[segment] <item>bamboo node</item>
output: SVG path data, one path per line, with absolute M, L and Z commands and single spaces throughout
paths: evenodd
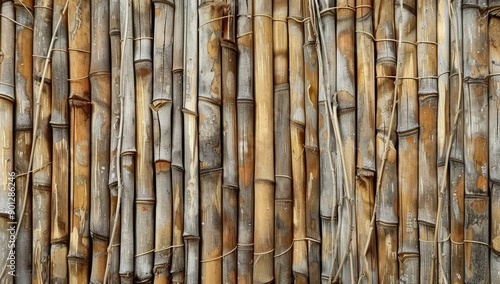
M 13 19 L 12 18 L 0 13 L 0 17 L 6 18 L 7 19 L 15 24 L 30 30 L 33 31 L 33 28 L 22 24 L 18 22 Z

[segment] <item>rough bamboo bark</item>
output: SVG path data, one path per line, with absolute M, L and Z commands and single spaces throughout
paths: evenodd
M 437 78 L 437 27 L 436 23 L 437 11 L 437 1 L 431 0 L 417 2 L 417 51 L 418 61 L 417 65 L 419 81 L 418 86 L 419 122 L 420 126 L 418 140 L 419 151 L 418 156 L 418 225 L 420 260 L 420 283 L 430 283 L 433 276 L 432 283 L 436 283 L 438 268 L 437 256 L 433 255 L 434 245 L 433 241 L 436 227 L 438 191 L 437 154 L 438 89 Z
M 172 181 L 173 216 L 172 263 L 171 267 L 172 283 L 184 283 L 184 244 L 183 240 L 184 220 L 184 190 L 183 175 L 184 171 L 183 160 L 183 116 L 182 112 L 183 94 L 183 77 L 184 73 L 183 64 L 184 40 L 184 17 L 184 1 L 180 0 L 175 0 L 173 48 L 173 62 L 172 60 L 173 84 L 172 90 L 173 100 L 172 131 L 172 165 L 171 169 Z
M 50 123 L 52 127 L 53 142 L 52 149 L 53 156 L 52 173 L 52 201 L 51 222 L 52 226 L 51 239 L 51 278 L 51 283 L 68 283 L 68 271 L 67 264 L 69 233 L 69 140 L 69 132 L 68 97 L 69 93 L 68 74 L 68 27 L 67 14 L 63 14 L 59 29 L 52 32 L 57 36 L 54 45 L 54 50 L 52 54 L 52 106 Z M 54 11 L 53 18 L 56 19 L 60 17 L 60 12 L 63 8 L 65 4 L 65 0 L 54 1 Z M 56 23 L 53 23 L 53 29 L 55 29 Z
M 90 25 L 90 2 L 79 3 L 70 1 L 68 8 L 69 62 L 70 66 L 69 70 L 70 94 L 69 100 L 70 108 L 70 160 L 71 180 L 70 184 L 71 190 L 71 227 L 70 244 L 68 256 L 70 283 L 89 283 L 90 261 L 90 233 L 89 229 L 91 172 L 90 148 L 91 138 L 91 104 L 89 75 L 91 42 Z
M 276 183 L 275 188 L 275 238 L 274 242 L 275 248 L 274 269 L 275 283 L 292 283 L 292 252 L 291 248 L 293 240 L 293 197 L 291 159 L 290 128 L 290 89 L 288 81 L 288 43 L 287 24 L 286 19 L 288 15 L 288 0 L 273 0 L 273 44 L 274 66 L 274 123 L 275 127 L 274 136 L 274 144 L 276 155 L 281 158 L 275 160 L 275 179 Z
M 376 145 L 377 152 L 376 161 L 376 168 L 384 173 L 377 173 L 377 198 L 376 225 L 378 245 L 378 269 L 380 283 L 394 283 L 398 281 L 399 275 L 397 254 L 398 248 L 398 241 L 397 228 L 399 220 L 398 216 L 397 165 L 396 135 L 397 121 L 394 117 L 398 113 L 392 113 L 395 92 L 394 77 L 396 73 L 396 45 L 394 41 L 396 35 L 394 23 L 394 6 L 392 1 L 382 0 L 376 0 L 374 6 L 375 16 L 374 27 L 376 43 L 377 110 L 376 117 L 377 136 Z
M 359 257 L 359 276 L 363 279 L 363 283 L 378 283 L 377 260 L 375 235 L 371 231 L 371 221 L 374 209 L 375 197 L 376 150 L 375 139 L 376 132 L 375 117 L 376 106 L 375 97 L 375 50 L 374 43 L 370 35 L 373 35 L 373 15 L 371 5 L 372 0 L 357 0 L 356 3 L 357 8 L 356 13 L 356 30 L 359 31 L 356 35 L 357 61 L 357 105 L 358 109 L 357 116 L 357 163 L 356 186 L 356 209 Z M 365 246 L 367 242 L 371 242 L 369 246 Z
M 28 171 L 32 142 L 32 135 L 33 123 L 32 119 L 33 99 L 33 56 L 33 19 L 32 15 L 33 11 L 33 1 L 23 1 L 24 6 L 17 2 L 15 4 L 16 21 L 22 25 L 16 25 L 16 33 L 15 78 L 15 96 L 16 98 L 15 109 L 14 168 L 16 174 L 27 173 Z M 28 175 L 21 175 L 16 178 L 16 216 L 18 220 L 22 218 L 22 224 L 17 224 L 20 226 L 16 242 L 16 281 L 20 283 L 29 283 L 32 278 L 31 272 L 32 262 L 32 222 L 32 199 L 31 191 L 27 185 L 29 181 Z
M 156 192 L 157 203 L 155 217 L 155 246 L 154 265 L 155 283 L 166 283 L 170 282 L 171 253 L 173 222 L 172 216 L 173 208 L 171 174 L 172 152 L 172 84 L 172 64 L 174 17 L 174 1 L 154 1 L 155 18 L 153 56 L 153 101 L 151 105 L 153 121 L 153 134 Z
M 253 32 L 252 20 L 253 10 L 253 0 L 238 0 L 237 22 L 237 44 L 238 48 L 237 69 L 237 96 L 236 100 L 237 108 L 238 162 L 238 183 L 239 189 L 238 214 L 238 259 L 237 276 L 238 283 L 253 283 L 253 278 L 254 208 L 254 107 L 254 71 Z
M 91 283 L 103 283 L 108 254 L 107 249 L 110 235 L 110 193 L 108 189 L 109 171 L 110 163 L 116 160 L 110 161 L 110 152 L 111 103 L 111 70 L 109 28 L 109 5 L 108 1 L 93 0 L 91 4 L 91 22 L 92 26 L 91 49 L 91 57 L 89 74 L 91 87 L 92 113 L 91 162 L 91 188 L 90 229 L 92 240 L 92 258 Z
M 462 6 L 463 12 L 463 30 L 464 98 L 464 115 L 465 119 L 464 128 L 465 194 L 464 252 L 465 256 L 465 275 L 464 282 L 469 283 L 488 283 L 490 279 L 489 252 L 489 195 L 488 172 L 488 124 L 484 122 L 488 120 L 488 77 L 489 72 L 488 55 L 488 17 L 484 17 L 482 12 L 487 6 L 487 1 L 464 1 Z M 468 241 L 480 242 L 474 243 Z
M 33 151 L 33 160 L 32 169 L 37 169 L 32 176 L 32 225 L 33 234 L 32 245 L 32 283 L 44 283 L 49 281 L 50 229 L 51 169 L 51 156 L 52 141 L 49 123 L 51 104 L 51 75 L 49 67 L 44 77 L 44 72 L 45 58 L 48 54 L 52 31 L 52 1 L 48 0 L 35 1 L 34 9 L 33 66 L 33 86 L 34 102 L 40 103 L 38 105 L 34 104 L 35 108 L 34 122 L 36 126 L 36 133 L 33 138 L 35 145 Z
M 265 0 L 254 0 L 254 44 L 255 55 L 254 59 L 255 97 L 255 144 L 260 146 L 255 148 L 255 220 L 254 241 L 255 245 L 254 260 L 254 283 L 269 283 L 274 280 L 273 269 L 274 229 L 274 156 L 273 119 L 273 65 L 272 40 L 273 36 L 272 25 L 272 2 Z

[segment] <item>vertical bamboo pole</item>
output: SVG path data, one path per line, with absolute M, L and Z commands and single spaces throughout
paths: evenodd
M 24 6 L 17 2 L 15 4 L 16 21 L 20 23 L 16 28 L 15 78 L 15 110 L 14 169 L 17 174 L 26 173 L 29 171 L 29 164 L 32 142 L 33 116 L 32 118 L 33 100 L 33 29 L 33 1 L 23 1 Z M 28 175 L 19 175 L 16 179 L 16 215 L 18 219 L 22 219 L 22 223 L 19 228 L 16 244 L 16 280 L 20 283 L 29 283 L 32 278 L 31 272 L 32 262 L 32 225 L 31 221 L 32 215 L 32 193 L 27 185 L 30 181 Z
M 357 68 L 357 104 L 358 108 L 357 117 L 357 163 L 356 186 L 356 208 L 359 256 L 359 268 L 360 279 L 363 279 L 363 283 L 378 283 L 377 259 L 376 248 L 375 235 L 370 233 L 371 220 L 374 209 L 374 205 L 376 162 L 375 156 L 376 152 L 375 137 L 376 132 L 375 117 L 376 106 L 375 97 L 375 49 L 373 39 L 373 9 L 371 0 L 356 0 L 356 28 L 357 32 L 356 36 Z M 370 246 L 365 248 L 367 241 L 371 242 Z
M 433 253 L 434 246 L 433 242 L 436 228 L 438 187 L 437 168 L 437 126 L 438 114 L 437 53 L 437 27 L 436 23 L 437 11 L 437 2 L 433 0 L 417 2 L 417 51 L 418 61 L 417 66 L 419 79 L 418 84 L 419 122 L 420 127 L 418 145 L 419 149 L 418 156 L 418 225 L 420 260 L 420 283 L 433 283 L 437 278 L 431 279 L 431 274 L 437 275 L 437 258 Z
M 171 253 L 173 221 L 172 216 L 173 208 L 171 175 L 172 149 L 172 71 L 172 64 L 174 17 L 174 1 L 153 1 L 155 14 L 154 21 L 153 74 L 153 100 L 151 104 L 153 124 L 153 133 L 156 197 L 157 201 L 155 217 L 155 246 L 154 265 L 155 283 L 168 283 L 170 279 Z
M 292 283 L 292 252 L 291 248 L 293 240 L 293 199 L 291 157 L 290 126 L 290 89 L 288 81 L 288 43 L 287 24 L 286 19 L 288 15 L 288 0 L 273 0 L 273 44 L 274 66 L 274 123 L 275 127 L 274 136 L 274 145 L 277 157 L 281 157 L 275 160 L 275 232 L 274 273 L 276 283 Z
M 92 129 L 91 142 L 91 187 L 90 230 L 92 238 L 92 259 L 91 282 L 96 283 L 104 282 L 106 264 L 108 255 L 106 251 L 108 246 L 110 227 L 110 193 L 108 189 L 108 179 L 110 164 L 110 152 L 111 102 L 111 71 L 109 25 L 109 2 L 93 0 L 91 4 L 91 18 L 92 32 L 91 43 L 90 76 L 92 108 L 92 118 L 91 125 Z
M 173 46 L 173 58 L 172 65 L 173 79 L 172 83 L 173 101 L 172 130 L 172 170 L 171 168 L 172 182 L 173 216 L 172 262 L 171 271 L 173 283 L 184 283 L 184 276 L 185 272 L 184 267 L 185 252 L 183 239 L 184 221 L 184 190 L 183 175 L 184 171 L 183 160 L 183 121 L 182 112 L 183 80 L 184 72 L 183 63 L 184 41 L 184 1 L 180 0 L 175 0 Z
M 69 59 L 70 66 L 69 70 L 70 94 L 69 100 L 70 108 L 70 130 L 71 196 L 71 225 L 70 246 L 68 256 L 70 283 L 85 283 L 89 281 L 90 263 L 90 234 L 89 229 L 90 201 L 90 185 L 91 173 L 90 169 L 91 117 L 89 73 L 91 40 L 90 27 L 90 2 L 77 3 L 71 0 L 68 7 Z
M 394 5 L 392 1 L 382 0 L 376 0 L 374 7 L 374 27 L 376 43 L 376 63 L 377 107 L 376 121 L 377 133 L 376 150 L 377 148 L 376 168 L 384 173 L 377 173 L 378 203 L 376 214 L 376 220 L 378 247 L 378 269 L 380 283 L 398 282 L 399 272 L 397 255 L 398 247 L 398 241 L 397 228 L 399 220 L 398 207 L 398 197 L 397 184 L 398 180 L 397 169 L 397 161 L 396 136 L 397 120 L 393 118 L 398 114 L 392 112 L 395 101 L 394 97 L 395 93 L 394 77 L 396 73 L 397 54 L 395 40 L 396 34 L 394 20 Z
M 255 220 L 254 241 L 255 245 L 254 260 L 254 283 L 268 283 L 273 281 L 274 221 L 274 153 L 273 122 L 273 76 L 272 41 L 273 37 L 272 24 L 272 2 L 265 0 L 254 0 L 254 18 L 253 22 L 255 39 L 254 44 L 255 55 L 254 59 L 255 97 L 255 144 L 259 146 L 255 150 Z
M 487 6 L 487 1 L 464 1 L 462 6 L 463 12 L 463 37 L 464 90 L 464 107 L 465 127 L 464 146 L 465 176 L 465 221 L 464 225 L 465 283 L 474 283 L 489 282 L 490 269 L 489 264 L 489 195 L 488 172 L 488 126 L 486 122 L 488 118 L 488 76 L 489 70 L 488 57 L 488 17 L 484 17 L 482 12 Z
M 32 241 L 32 283 L 43 283 L 49 280 L 50 272 L 49 265 L 50 243 L 50 213 L 51 183 L 51 135 L 49 125 L 51 102 L 51 89 L 50 85 L 51 75 L 50 70 L 44 74 L 45 57 L 48 53 L 50 44 L 52 27 L 52 0 L 40 0 L 35 2 L 34 10 L 33 65 L 33 85 L 34 101 L 39 102 L 39 106 L 34 106 L 39 110 L 34 117 L 37 132 L 33 138 L 35 145 L 32 153 L 33 157 L 32 169 L 37 169 L 32 176 L 32 225 L 33 238 Z M 45 81 L 41 81 L 43 76 Z
M 52 226 L 51 239 L 51 255 L 50 259 L 51 263 L 51 274 L 50 281 L 54 283 L 64 283 L 68 282 L 68 269 L 67 264 L 69 233 L 69 131 L 68 98 L 69 93 L 68 74 L 69 69 L 68 60 L 68 28 L 67 13 L 62 16 L 61 25 L 54 31 L 56 23 L 53 23 L 53 32 L 56 36 L 52 58 L 52 106 L 50 123 L 52 127 L 53 142 L 52 149 L 53 156 L 52 173 L 52 201 L 51 222 Z M 53 18 L 56 19 L 60 16 L 62 10 L 66 2 L 65 0 L 58 0 L 53 3 L 54 7 Z
M 238 163 L 239 192 L 238 213 L 238 268 L 237 266 L 238 283 L 253 283 L 253 278 L 254 208 L 254 126 L 254 78 L 253 25 L 253 0 L 238 0 L 237 5 L 237 37 L 236 37 L 238 49 L 237 57 L 237 96 L 236 100 L 237 108 Z

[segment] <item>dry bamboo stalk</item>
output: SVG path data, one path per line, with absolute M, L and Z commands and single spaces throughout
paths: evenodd
M 395 93 L 394 77 L 396 73 L 396 45 L 393 40 L 396 36 L 394 20 L 394 5 L 392 1 L 382 0 L 376 0 L 374 7 L 374 27 L 376 43 L 377 112 L 376 116 L 377 136 L 376 147 L 377 151 L 376 168 L 383 171 L 383 175 L 378 172 L 377 183 L 377 194 L 376 225 L 378 244 L 378 270 L 380 283 L 398 282 L 399 276 L 397 253 L 398 249 L 397 241 L 398 209 L 398 193 L 396 189 L 398 180 L 397 172 L 396 127 L 396 120 L 391 126 L 391 116 L 396 115 L 392 113 L 395 101 L 393 97 Z
M 5 1 L 1 3 L 0 11 L 3 17 L 0 20 L 0 33 L 2 36 L 0 40 L 0 48 L 2 52 L 2 56 L 0 64 L 0 109 L 2 110 L 0 116 L 0 141 L 2 141 L 2 150 L 0 153 L 0 171 L 2 186 L 0 193 L 0 240 L 2 244 L 0 251 L 2 275 L 0 277 L 2 283 L 14 283 L 15 268 L 15 247 L 12 249 L 11 235 L 15 233 L 17 227 L 15 222 L 17 221 L 15 209 L 16 191 L 14 164 L 14 132 L 15 72 L 15 28 L 15 23 L 7 18 L 13 19 L 15 16 L 14 6 L 12 1 Z M 8 269 L 3 269 L 4 262 Z
M 70 130 L 71 198 L 70 246 L 68 256 L 70 283 L 85 283 L 89 281 L 90 263 L 90 234 L 89 229 L 90 201 L 90 180 L 91 176 L 90 165 L 91 124 L 90 87 L 89 76 L 90 58 L 90 22 L 84 19 L 90 19 L 90 2 L 78 3 L 70 1 L 68 8 L 69 58 L 70 66 L 69 70 L 70 94 L 69 100 L 70 108 Z
M 153 134 L 156 193 L 157 203 L 155 217 L 155 234 L 154 277 L 156 283 L 166 283 L 170 282 L 171 253 L 173 222 L 172 216 L 173 208 L 171 174 L 172 152 L 172 96 L 172 64 L 174 17 L 174 1 L 153 1 L 155 14 L 154 21 L 153 72 L 153 100 L 151 105 L 153 120 Z
M 272 47 L 271 43 L 273 38 L 272 23 L 272 2 L 265 0 L 254 0 L 254 16 L 253 20 L 255 41 L 254 46 L 255 54 L 254 58 L 255 98 L 255 145 L 260 145 L 255 150 L 255 220 L 254 241 L 255 245 L 254 260 L 254 283 L 268 283 L 274 281 L 273 268 L 274 234 L 274 155 L 273 120 L 273 78 L 272 74 L 273 70 Z
M 120 88 L 121 105 L 120 118 L 120 134 L 121 144 L 119 144 L 121 163 L 120 162 L 121 189 L 119 184 L 119 190 L 121 190 L 120 211 L 121 224 L 120 249 L 120 266 L 119 271 L 121 283 L 132 283 L 134 279 L 134 263 L 135 259 L 134 240 L 134 204 L 136 161 L 136 116 L 134 70 L 133 53 L 133 41 L 132 0 L 120 0 L 120 23 L 121 39 Z
M 92 238 L 92 258 L 91 283 L 103 283 L 108 254 L 107 249 L 110 235 L 110 193 L 108 188 L 110 165 L 110 159 L 111 103 L 111 71 L 109 25 L 109 1 L 99 1 L 93 0 L 91 4 L 91 22 L 92 28 L 90 68 L 89 73 L 91 88 L 92 111 L 91 162 L 91 186 L 90 231 Z
M 253 275 L 254 209 L 254 116 L 254 82 L 253 78 L 254 72 L 253 61 L 254 63 L 253 40 L 253 21 L 252 17 L 253 13 L 253 0 L 238 0 L 238 11 L 235 13 L 238 17 L 236 22 L 237 26 L 237 44 L 238 48 L 237 59 L 237 96 L 236 100 L 237 108 L 238 162 L 239 209 L 238 222 L 238 248 L 237 255 L 238 259 L 237 276 L 238 283 L 253 283 Z
M 68 60 L 68 26 L 67 15 L 64 14 L 60 25 L 57 30 L 52 30 L 56 37 L 54 44 L 54 50 L 52 54 L 52 106 L 50 123 L 52 127 L 53 143 L 52 149 L 53 153 L 52 176 L 52 201 L 51 222 L 52 226 L 51 239 L 51 255 L 50 259 L 51 263 L 50 278 L 53 283 L 68 283 L 68 271 L 67 264 L 69 233 L 69 132 L 68 97 L 69 93 L 68 74 L 69 69 Z M 65 4 L 66 0 L 59 0 L 53 2 L 54 9 L 53 18 L 57 19 Z
M 438 111 L 437 52 L 437 26 L 435 20 L 437 16 L 437 2 L 433 0 L 417 2 L 417 51 L 418 61 L 417 65 L 419 79 L 418 84 L 419 118 L 420 129 L 418 140 L 419 151 L 418 158 L 418 225 L 420 260 L 420 283 L 436 283 L 436 278 L 431 280 L 432 275 L 437 275 L 437 258 L 433 253 L 434 246 L 433 242 L 436 229 L 438 185 L 437 166 L 437 129 Z
M 51 92 L 50 81 L 52 76 L 49 71 L 44 75 L 45 56 L 48 54 L 50 44 L 52 28 L 52 1 L 48 0 L 35 1 L 34 10 L 33 65 L 33 85 L 34 101 L 39 102 L 39 112 L 34 114 L 34 119 L 37 131 L 34 137 L 32 154 L 34 158 L 31 169 L 40 169 L 32 174 L 32 213 L 32 228 L 33 232 L 32 247 L 32 283 L 44 283 L 49 281 L 50 271 L 49 267 L 50 241 L 50 210 L 51 188 L 51 143 L 52 141 L 49 124 L 51 103 Z M 44 77 L 44 81 L 40 80 Z
M 488 164 L 488 124 L 484 122 L 488 121 L 488 77 L 489 72 L 488 55 L 488 18 L 483 16 L 482 12 L 487 6 L 487 1 L 464 1 L 462 6 L 463 16 L 463 53 L 464 75 L 464 113 L 465 121 L 464 150 L 465 172 L 465 210 L 464 239 L 468 241 L 475 241 L 480 243 L 465 242 L 464 246 L 465 262 L 465 275 L 464 282 L 469 283 L 489 283 L 490 268 L 489 263 L 489 203 Z
M 184 29 L 184 17 L 184 1 L 180 0 L 175 0 L 174 22 L 173 57 L 172 65 L 173 79 L 173 104 L 172 127 L 172 171 L 171 169 L 172 181 L 173 217 L 172 262 L 171 269 L 172 283 L 184 283 L 184 249 L 183 244 L 184 216 L 184 191 L 183 174 L 184 170 L 183 161 L 183 119 L 182 115 L 183 91 L 183 75 Z
M 32 117 L 33 81 L 32 77 L 33 73 L 33 60 L 32 56 L 33 48 L 33 1 L 23 1 L 24 6 L 17 2 L 15 4 L 16 21 L 20 23 L 16 28 L 16 36 L 15 79 L 15 94 L 16 99 L 15 122 L 14 168 L 15 172 L 19 174 L 28 172 L 32 141 L 32 134 L 33 124 Z M 27 185 L 29 181 L 28 175 L 21 175 L 16 178 L 16 215 L 19 219 L 23 219 L 22 224 L 18 224 L 19 228 L 16 243 L 16 281 L 20 283 L 29 283 L 32 278 L 31 272 L 32 262 L 32 222 L 31 191 Z
M 357 164 L 356 187 L 356 210 L 359 254 L 359 271 L 361 283 L 378 283 L 377 258 L 375 236 L 370 233 L 371 219 L 374 209 L 375 180 L 376 164 L 375 153 L 376 155 L 375 140 L 376 131 L 375 118 L 376 105 L 375 98 L 375 52 L 374 43 L 371 35 L 373 35 L 373 21 L 372 8 L 367 8 L 372 5 L 371 0 L 358 0 L 355 5 L 361 8 L 356 9 L 356 30 L 358 31 L 356 35 L 357 61 L 357 104 L 358 108 L 357 119 Z M 364 252 L 367 241 L 371 242 L 371 246 Z
M 275 127 L 274 138 L 274 144 L 276 156 L 281 158 L 275 160 L 275 218 L 274 216 L 275 227 L 274 246 L 275 244 L 274 273 L 276 283 L 292 283 L 292 250 L 290 250 L 293 240 L 293 199 L 291 157 L 290 126 L 290 89 L 288 81 L 288 43 L 287 24 L 286 19 L 288 15 L 288 0 L 273 0 L 273 27 L 274 83 L 274 123 Z

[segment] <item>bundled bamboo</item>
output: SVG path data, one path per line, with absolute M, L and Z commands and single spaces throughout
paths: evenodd
M 238 283 L 253 283 L 253 272 L 254 210 L 254 115 L 254 82 L 253 78 L 254 70 L 253 63 L 254 59 L 252 26 L 253 4 L 253 0 L 238 0 L 237 21 L 237 46 L 238 50 L 237 57 L 237 96 L 236 100 L 237 108 L 238 164 L 238 184 L 239 188 L 238 217 L 238 249 L 237 256 L 238 260 L 237 273 L 237 279 Z
M 33 159 L 31 168 L 36 170 L 32 176 L 32 231 L 33 235 L 32 244 L 32 283 L 44 283 L 49 281 L 50 271 L 49 267 L 50 241 L 50 232 L 51 170 L 50 164 L 52 157 L 51 152 L 52 144 L 51 131 L 49 126 L 51 103 L 51 89 L 50 85 L 51 75 L 45 58 L 49 53 L 49 49 L 52 31 L 52 1 L 48 0 L 35 1 L 34 20 L 33 53 L 33 86 L 34 100 L 36 108 L 34 112 L 34 143 L 32 153 Z
M 172 143 L 172 82 L 172 59 L 174 19 L 174 1 L 154 1 L 155 17 L 153 51 L 153 100 L 151 104 L 153 124 L 153 140 L 155 172 L 156 201 L 157 201 L 155 217 L 155 246 L 154 265 L 155 283 L 168 283 L 170 277 L 172 234 L 172 185 L 171 181 Z
M 357 7 L 356 14 L 356 40 L 357 64 L 356 68 L 357 72 L 357 122 L 358 126 L 357 131 L 357 163 L 356 186 L 356 209 L 359 256 L 359 268 L 360 279 L 365 283 L 378 283 L 377 258 L 375 237 L 372 233 L 373 229 L 371 221 L 374 209 L 374 204 L 376 163 L 375 156 L 376 152 L 375 145 L 375 71 L 375 50 L 372 38 L 373 32 L 373 18 L 371 4 L 371 0 L 359 0 L 355 2 Z
M 52 149 L 53 156 L 52 173 L 52 201 L 51 222 L 52 226 L 51 235 L 51 254 L 50 281 L 54 283 L 64 283 L 68 282 L 68 271 L 67 264 L 69 232 L 69 131 L 68 98 L 69 93 L 68 74 L 68 27 L 67 14 L 59 16 L 65 4 L 65 0 L 58 0 L 53 2 L 54 8 L 53 18 L 62 17 L 61 23 L 56 31 L 55 23 L 53 23 L 53 32 L 56 38 L 52 55 L 52 103 L 51 118 L 50 123 L 52 127 L 53 142 Z
M 15 73 L 15 126 L 14 149 L 14 169 L 18 176 L 16 180 L 16 214 L 19 228 L 16 243 L 16 280 L 20 283 L 28 283 L 32 280 L 31 269 L 32 265 L 31 261 L 32 257 L 32 225 L 31 221 L 32 215 L 32 196 L 28 186 L 29 180 L 28 175 L 20 175 L 29 171 L 30 156 L 32 143 L 32 133 L 33 123 L 32 119 L 33 81 L 33 61 L 32 57 L 33 49 L 33 1 L 23 1 L 23 4 L 16 2 L 15 7 L 16 21 L 20 24 L 16 26 L 16 34 Z
M 437 279 L 432 276 L 437 274 L 437 257 L 433 255 L 434 245 L 433 240 L 436 229 L 438 185 L 437 172 L 437 127 L 438 113 L 437 54 L 437 26 L 435 20 L 437 16 L 437 2 L 433 0 L 417 2 L 417 51 L 418 61 L 417 65 L 419 81 L 418 86 L 419 120 L 420 130 L 418 136 L 418 182 L 418 226 L 420 262 L 420 283 L 433 283 Z
M 293 237 L 293 198 L 290 141 L 290 90 L 288 80 L 288 43 L 287 24 L 286 20 L 288 13 L 288 0 L 273 0 L 273 44 L 274 66 L 274 123 L 275 127 L 274 136 L 274 145 L 276 156 L 281 158 L 275 160 L 275 239 L 274 243 L 275 247 L 274 270 L 275 279 L 276 283 L 292 283 L 292 252 L 291 248 Z
M 110 194 L 108 187 L 110 164 L 110 155 L 111 99 L 111 70 L 109 28 L 109 2 L 93 0 L 91 4 L 91 22 L 92 28 L 90 68 L 89 73 L 91 88 L 92 112 L 91 125 L 92 129 L 91 144 L 91 186 L 90 231 L 92 239 L 92 258 L 91 283 L 103 283 L 104 279 L 107 260 L 107 249 L 109 240 L 110 222 Z
M 396 75 L 396 53 L 394 15 L 394 5 L 392 1 L 382 0 L 376 0 L 374 7 L 375 14 L 374 19 L 374 27 L 376 43 L 376 70 L 377 106 L 376 123 L 377 131 L 376 150 L 377 154 L 376 159 L 377 176 L 376 209 L 376 221 L 378 245 L 378 269 L 380 284 L 399 280 L 398 261 L 397 257 L 398 245 L 397 225 L 399 220 L 398 213 L 398 191 L 396 190 L 398 181 L 397 168 L 396 129 L 397 125 L 396 116 L 394 75 Z

